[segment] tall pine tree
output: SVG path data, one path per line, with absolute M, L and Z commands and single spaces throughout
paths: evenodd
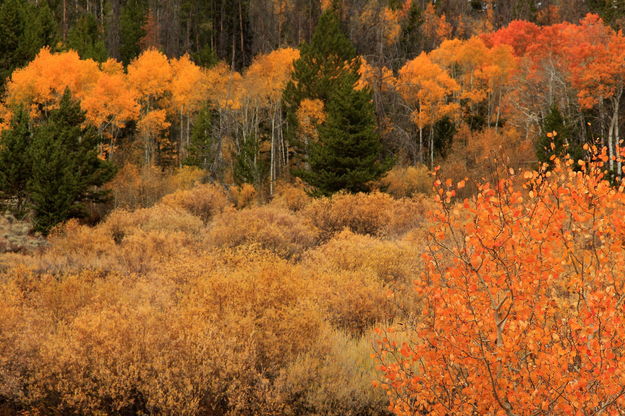
M 31 145 L 28 150 L 31 166 L 31 172 L 26 189 L 34 216 L 34 229 L 46 233 L 55 225 L 70 218 L 85 216 L 84 202 L 102 202 L 107 194 L 98 188 L 114 176 L 115 169 L 112 164 L 98 158 L 97 150 L 98 134 L 92 126 L 84 127 L 85 114 L 80 107 L 80 103 L 72 98 L 70 92 L 66 90 L 58 109 L 52 111 L 42 123 L 34 128 Z
M 82 59 L 92 59 L 99 62 L 104 62 L 108 56 L 104 40 L 104 33 L 95 17 L 90 14 L 85 14 L 79 18 L 71 28 L 68 34 L 67 45 L 70 49 L 77 51 Z
M 355 90 L 356 79 L 352 77 L 345 77 L 329 100 L 326 120 L 319 130 L 319 140 L 311 143 L 309 158 L 309 169 L 296 170 L 296 175 L 300 177 L 313 188 L 312 195 L 329 195 L 342 190 L 353 193 L 369 191 L 371 182 L 383 176 L 391 166 L 391 159 L 382 160 L 382 144 L 376 127 L 374 110 L 370 90 Z
M 45 2 L 39 6 L 35 6 L 24 0 L 5 0 L 0 2 L 0 93 L 4 91 L 5 82 L 14 70 L 25 65 L 32 60 L 43 46 L 54 46 L 58 38 L 57 24 L 51 11 Z
M 143 0 L 130 0 L 121 8 L 120 25 L 120 56 L 123 63 L 127 65 L 135 58 L 141 53 L 140 41 L 145 35 L 144 24 L 145 26 L 147 15 L 147 7 Z
M 322 14 L 310 42 L 302 44 L 300 58 L 295 62 L 291 81 L 287 84 L 283 97 L 287 114 L 288 132 L 288 138 L 299 154 L 300 158 L 305 158 L 311 138 L 306 136 L 300 129 L 297 117 L 297 112 L 303 99 L 316 100 L 321 100 L 326 106 L 332 94 L 345 76 L 353 76 L 358 73 L 359 63 L 355 49 L 351 42 L 342 30 L 340 21 L 335 10 L 331 7 Z
M 312 189 L 312 194 L 327 195 L 343 190 L 354 192 L 368 191 L 370 182 L 379 178 L 390 168 L 390 161 L 382 159 L 382 145 L 377 130 L 371 90 L 367 89 L 356 90 L 356 84 L 359 79 L 360 61 L 351 42 L 342 30 L 335 5 L 323 13 L 313 35 L 311 42 L 302 46 L 300 59 L 294 63 L 294 72 L 284 94 L 287 111 L 287 119 L 291 132 L 290 138 L 299 150 L 302 163 L 294 170 L 294 175 L 301 177 Z M 297 111 L 303 99 L 321 100 L 325 106 L 326 120 L 318 130 L 318 137 L 307 137 L 298 131 Z
M 29 149 L 32 141 L 32 137 L 30 129 L 30 119 L 27 111 L 20 107 L 14 111 L 14 115 L 8 129 L 3 131 L 0 137 L 0 198 L 3 202 L 3 208 L 8 209 L 19 218 L 23 217 L 26 213 L 26 208 L 27 196 L 26 187 L 31 175 L 32 165 L 29 155 Z

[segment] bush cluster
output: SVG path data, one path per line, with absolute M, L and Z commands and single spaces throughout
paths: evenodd
M 395 199 L 382 193 L 345 195 L 313 200 L 296 186 L 279 186 L 273 202 L 264 205 L 250 204 L 249 192 L 244 187 L 230 192 L 215 185 L 201 184 L 171 192 L 151 203 L 123 203 L 95 227 L 72 220 L 53 230 L 45 247 L 36 252 L 4 255 L 0 276 L 0 411 L 10 414 L 115 415 L 163 414 L 190 415 L 386 415 L 388 405 L 385 393 L 372 388 L 376 362 L 370 357 L 374 326 L 409 318 L 416 300 L 411 286 L 420 269 L 419 255 L 410 230 L 422 221 L 423 202 L 411 199 Z

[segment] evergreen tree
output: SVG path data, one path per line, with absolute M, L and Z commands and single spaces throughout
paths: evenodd
M 34 213 L 34 229 L 46 233 L 55 225 L 70 218 L 84 216 L 85 212 L 84 202 L 100 202 L 105 199 L 106 193 L 96 188 L 114 177 L 115 169 L 113 165 L 98 158 L 97 151 L 98 134 L 93 127 L 83 127 L 85 116 L 78 101 L 74 101 L 67 89 L 58 109 L 51 111 L 48 117 L 34 129 L 28 153 L 31 164 L 31 174 L 27 186 L 28 198 Z
M 208 68 L 212 67 L 217 64 L 219 60 L 213 49 L 207 44 L 205 44 L 200 48 L 198 52 L 191 54 L 191 58 L 196 65 Z
M 311 143 L 309 161 L 310 168 L 296 171 L 296 175 L 300 177 L 309 185 L 313 187 L 312 195 L 330 195 L 341 190 L 345 190 L 352 193 L 370 191 L 369 183 L 378 179 L 391 167 L 391 159 L 382 160 L 382 144 L 376 129 L 375 116 L 370 90 L 354 90 L 356 77 L 345 77 L 329 101 L 326 122 L 319 128 L 319 141 Z
M 215 140 L 212 131 L 213 126 L 212 119 L 212 110 L 206 105 L 195 118 L 191 131 L 190 144 L 187 150 L 187 156 L 183 164 L 190 166 L 196 166 L 208 171 L 213 163 L 217 152 Z
M 268 172 L 268 164 L 260 156 L 260 142 L 255 136 L 250 136 L 243 141 L 237 154 L 234 165 L 234 179 L 236 183 L 240 185 L 244 183 L 248 183 L 256 185 L 260 185 Z
M 43 46 L 54 46 L 58 37 L 57 27 L 50 9 L 45 3 L 39 6 L 34 6 L 24 0 L 6 0 L 0 3 L 0 92 L 4 91 L 4 83 L 14 70 L 25 65 L 32 60 Z
M 77 51 L 82 59 L 92 59 L 99 62 L 104 62 L 107 58 L 107 51 L 105 45 L 102 31 L 95 17 L 89 13 L 77 19 L 79 20 L 73 25 L 68 34 L 67 44 L 69 48 Z
M 360 63 L 352 43 L 342 30 L 340 21 L 335 11 L 331 8 L 325 11 L 321 16 L 310 42 L 302 45 L 300 58 L 295 62 L 291 81 L 287 84 L 284 94 L 284 99 L 287 115 L 287 121 L 289 128 L 289 139 L 301 155 L 306 153 L 306 144 L 310 139 L 306 137 L 299 137 L 298 122 L 296 114 L 302 100 L 307 99 L 319 99 L 327 106 L 330 96 L 340 84 L 342 78 L 346 76 L 353 77 L 357 75 Z
M 141 39 L 145 36 L 145 32 L 144 27 L 146 22 L 147 8 L 142 0 L 130 0 L 122 7 L 120 19 L 120 56 L 122 61 L 125 65 L 129 64 L 132 60 L 138 56 L 141 51 L 140 44 Z
M 551 165 L 552 161 L 550 159 L 552 154 L 561 159 L 566 153 L 576 159 L 581 157 L 581 147 L 573 142 L 574 131 L 566 121 L 556 105 L 553 105 L 543 121 L 542 129 L 543 133 L 536 142 L 536 155 L 539 162 Z
M 60 38 L 57 22 L 52 11 L 45 2 L 39 5 L 32 5 L 27 2 L 22 2 L 25 6 L 25 18 L 26 23 L 24 37 L 21 43 L 23 51 L 24 62 L 18 66 L 24 66 L 35 57 L 42 47 L 47 46 L 54 49 Z
M 445 117 L 437 122 L 433 125 L 434 143 L 435 151 L 439 154 L 444 158 L 446 157 L 451 149 L 453 143 L 453 139 L 456 133 L 456 129 L 455 125 L 449 117 Z
M 407 18 L 405 20 L 402 24 L 399 42 L 399 48 L 404 59 L 405 60 L 413 59 L 415 57 L 423 50 L 423 44 L 421 32 L 421 26 L 423 23 L 422 11 L 417 2 L 413 2 L 408 12 Z
M 4 207 L 9 209 L 19 218 L 23 217 L 26 212 L 26 201 L 27 197 L 26 186 L 31 174 L 31 170 L 32 164 L 30 160 L 28 150 L 32 140 L 29 126 L 30 122 L 28 112 L 20 107 L 15 112 L 8 129 L 2 132 L 0 139 L 0 197 L 4 202 Z

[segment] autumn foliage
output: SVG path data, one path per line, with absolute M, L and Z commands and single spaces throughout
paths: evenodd
M 118 166 L 116 177 L 99 189 L 111 198 L 86 205 L 84 218 L 56 225 L 46 237 L 28 231 L 28 220 L 0 214 L 0 415 L 145 415 L 286 416 L 490 415 L 527 416 L 625 414 L 625 189 L 620 115 L 625 84 L 625 36 L 593 13 L 574 21 L 563 7 L 542 5 L 531 22 L 501 18 L 511 2 L 315 1 L 310 10 L 291 0 L 239 1 L 239 17 L 253 13 L 279 25 L 276 38 L 258 39 L 258 55 L 248 56 L 247 22 L 227 13 L 240 30 L 216 40 L 217 26 L 187 33 L 187 42 L 232 40 L 232 55 L 227 62 L 189 54 L 165 54 L 177 41 L 163 22 L 163 10 L 191 8 L 170 1 L 148 12 L 134 59 L 93 61 L 63 45 L 44 47 L 7 79 L 0 104 L 0 131 L 27 113 L 33 126 L 46 120 L 68 90 L 80 103 L 86 126 L 96 131 L 98 156 Z M 361 93 L 381 157 L 397 165 L 350 192 L 333 188 L 331 196 L 315 198 L 294 172 L 311 166 L 311 147 L 323 153 L 350 125 L 324 95 L 337 94 L 337 73 L 350 66 L 348 98 Z M 301 53 L 294 46 L 313 32 L 302 22 L 317 19 L 320 10 L 336 10 L 334 38 L 318 36 L 330 51 L 339 37 L 350 58 L 316 55 L 307 64 L 307 83 L 292 77 Z M 20 194 L 1 189 L 2 210 L 18 205 Z M 361 140 L 344 149 L 347 158 L 362 161 Z M 444 13 L 461 4 L 472 10 L 465 19 Z M 289 88 L 312 89 L 291 103 Z M 363 111 L 348 111 L 355 121 L 363 120 Z M 321 57 L 333 62 L 325 77 Z M 552 111 L 559 123 L 548 123 Z
M 417 247 L 409 234 L 422 220 L 413 213 L 425 209 L 425 200 L 394 199 L 385 194 L 341 195 L 329 200 L 314 200 L 294 185 L 279 185 L 275 201 L 268 204 L 244 203 L 246 189 L 228 190 L 216 184 L 189 184 L 192 173 L 183 171 L 161 184 L 160 193 L 178 187 L 147 207 L 121 205 L 95 226 L 81 225 L 76 219 L 54 229 L 41 249 L 19 254 L 2 254 L 0 282 L 0 412 L 40 414 L 139 414 L 298 415 L 302 414 L 373 415 L 388 414 L 386 395 L 370 386 L 375 377 L 375 361 L 371 358 L 372 326 L 409 316 L 415 311 L 412 284 L 420 264 Z M 394 216 L 398 225 L 390 228 L 384 223 Z M 331 209 L 331 217 L 322 217 L 322 207 Z
M 394 413 L 404 415 L 426 412 L 430 414 L 496 414 L 519 415 L 542 414 L 621 414 L 625 405 L 623 385 L 623 272 L 625 265 L 622 247 L 625 228 L 621 217 L 625 202 L 623 187 L 614 187 L 605 175 L 607 157 L 605 150 L 596 161 L 575 163 L 571 160 L 557 161 L 553 171 L 524 172 L 521 178 L 512 175 L 492 185 L 481 186 L 477 197 L 459 203 L 453 202 L 453 194 L 464 184 L 438 183 L 440 208 L 434 212 L 427 246 L 422 255 L 426 270 L 416 284 L 417 293 L 423 300 L 420 320 L 410 333 L 411 341 L 397 343 L 391 333 L 381 340 L 379 357 L 384 378 L 382 385 L 388 391 Z M 514 186 L 523 181 L 522 190 Z

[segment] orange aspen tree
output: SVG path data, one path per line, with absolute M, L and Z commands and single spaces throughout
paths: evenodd
M 207 98 L 208 90 L 207 78 L 204 71 L 200 67 L 193 63 L 188 55 L 185 55 L 180 58 L 171 60 L 172 77 L 171 82 L 171 111 L 179 116 L 179 141 L 178 145 L 180 162 L 184 159 L 190 140 L 190 128 L 192 115 L 198 112 Z
M 432 61 L 448 70 L 452 77 L 459 83 L 460 87 L 457 98 L 467 102 L 471 107 L 485 102 L 488 110 L 487 121 L 489 126 L 498 124 L 501 114 L 501 104 L 504 93 L 510 82 L 516 66 L 516 59 L 513 54 L 511 46 L 505 45 L 499 45 L 489 48 L 478 36 L 467 40 L 454 39 L 445 41 L 430 54 Z
M 122 65 L 112 58 L 101 64 L 89 59 L 81 60 L 76 52 L 72 51 L 57 53 L 51 53 L 49 49 L 42 49 L 35 59 L 25 67 L 14 72 L 7 88 L 6 101 L 10 108 L 20 104 L 31 109 L 31 116 L 37 118 L 56 107 L 66 88 L 69 88 L 73 95 L 80 100 L 82 109 L 86 111 L 86 121 L 96 126 L 101 137 L 110 141 L 109 148 L 114 149 L 114 141 L 117 131 L 125 126 L 129 121 L 138 119 L 138 106 L 136 94 L 129 86 Z
M 542 415 L 622 415 L 625 411 L 625 256 L 624 186 L 614 187 L 606 176 L 607 149 L 592 161 L 553 160 L 553 171 L 527 171 L 516 177 L 512 170 L 509 176 L 492 185 L 482 185 L 475 197 L 457 203 L 454 193 L 465 184 L 436 181 L 439 207 L 433 214 L 424 261 L 425 271 L 416 285 L 422 304 L 417 324 L 403 335 L 414 340 L 400 343 L 391 332 L 379 340 L 378 357 L 383 378 L 381 384 L 388 392 L 392 411 L 398 415 L 496 415 L 519 416 Z M 522 189 L 514 183 L 525 182 Z
M 78 54 L 72 51 L 57 53 L 52 53 L 49 48 L 43 48 L 33 60 L 26 67 L 16 70 L 12 75 L 7 87 L 7 96 L 6 101 L 10 106 L 21 104 L 28 106 L 31 110 L 31 116 L 36 117 L 41 116 L 40 112 L 46 112 L 56 108 L 66 88 L 70 90 L 72 95 L 82 100 L 91 93 L 100 75 L 100 70 L 97 63 L 92 60 L 81 60 Z
M 126 126 L 129 121 L 138 120 L 140 108 L 136 91 L 130 87 L 122 64 L 110 58 L 101 65 L 100 75 L 92 89 L 81 101 L 81 106 L 86 112 L 87 120 L 96 126 L 101 137 L 109 140 L 109 155 L 113 152 L 116 146 L 115 140 L 118 131 Z
M 427 40 L 427 48 L 431 50 L 440 44 L 441 41 L 450 37 L 452 29 L 444 14 L 440 16 L 437 15 L 434 4 L 430 2 L 423 13 L 423 21 L 422 32 Z
M 136 92 L 141 106 L 140 117 L 138 124 L 139 134 L 143 140 L 145 165 L 150 165 L 154 162 L 154 158 L 157 150 L 155 146 L 163 144 L 164 140 L 161 136 L 162 132 L 171 125 L 166 119 L 167 102 L 170 98 L 171 94 L 172 69 L 169 61 L 165 55 L 154 49 L 148 49 L 128 65 L 127 74 L 129 84 Z
M 293 62 L 298 59 L 300 55 L 299 50 L 291 48 L 282 48 L 267 54 L 256 57 L 246 72 L 244 78 L 244 83 L 247 94 L 256 110 L 265 109 L 271 122 L 270 169 L 270 195 L 273 195 L 275 184 L 279 171 L 279 155 L 287 152 L 285 141 L 282 132 L 283 118 L 282 97 L 284 89 L 290 79 L 293 68 Z M 286 165 L 286 161 L 282 159 L 282 166 Z
M 450 102 L 450 97 L 460 89 L 458 83 L 441 67 L 433 62 L 426 53 L 421 53 L 418 57 L 408 62 L 400 69 L 396 87 L 411 111 L 411 117 L 419 132 L 419 161 L 423 163 L 423 131 L 426 126 L 431 126 L 442 118 L 448 116 L 453 117 L 457 112 L 459 108 L 457 103 Z M 430 164 L 433 169 L 434 157 L 433 135 L 430 134 Z
M 575 40 L 567 50 L 567 55 L 572 85 L 577 91 L 578 102 L 584 110 L 598 106 L 602 107 L 607 104 L 609 113 L 608 117 L 607 142 L 610 159 L 609 163 L 610 169 L 620 176 L 623 172 L 620 154 L 620 146 L 619 117 L 621 100 L 625 83 L 625 38 L 621 32 L 616 32 L 609 27 L 596 15 L 589 14 L 580 22 L 579 33 Z

